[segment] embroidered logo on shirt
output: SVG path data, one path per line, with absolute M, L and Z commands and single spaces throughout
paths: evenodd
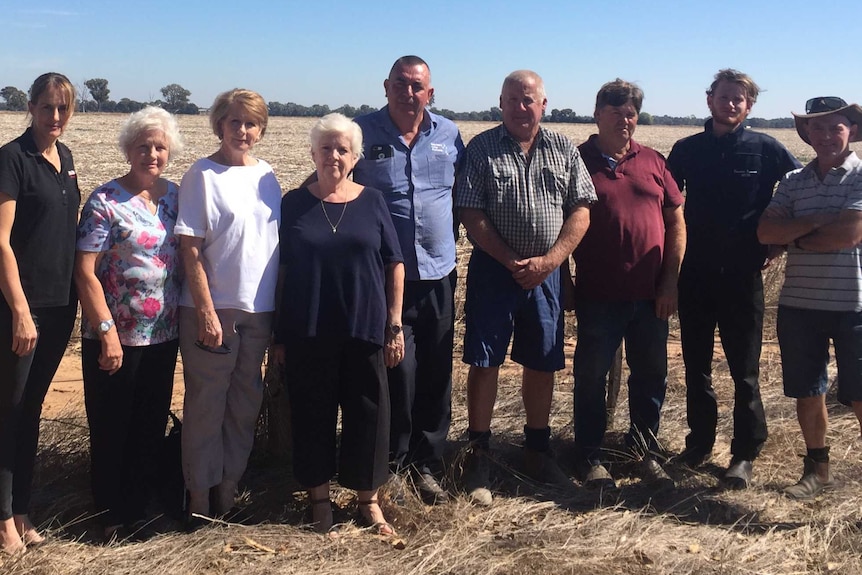
M 433 141 L 430 145 L 431 152 L 438 153 L 447 154 L 447 145 L 444 143 L 433 143 Z
M 67 174 L 68 174 L 68 176 L 72 178 L 76 178 L 76 174 L 75 170 L 69 170 Z

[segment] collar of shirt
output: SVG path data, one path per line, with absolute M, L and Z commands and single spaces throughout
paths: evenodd
M 507 140 L 511 142 L 514 147 L 520 150 L 520 144 L 510 133 L 507 129 L 504 124 L 500 124 L 498 128 L 498 135 L 500 140 Z M 546 145 L 549 141 L 547 130 L 540 125 L 536 137 L 537 148 Z
M 384 129 L 394 138 L 399 140 L 403 145 L 404 143 L 400 129 L 395 124 L 389 112 L 388 104 L 381 109 L 380 119 Z M 436 122 L 426 108 L 423 112 L 423 118 L 418 133 L 428 136 L 433 128 L 436 128 Z

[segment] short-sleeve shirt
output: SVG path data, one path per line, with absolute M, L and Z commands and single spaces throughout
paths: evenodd
M 10 237 L 12 249 L 16 257 L 22 287 L 30 308 L 65 306 L 75 300 L 72 278 L 75 253 L 75 242 L 80 193 L 72 155 L 68 148 L 60 142 L 56 143 L 60 159 L 60 172 L 40 154 L 32 135 L 32 129 L 28 128 L 24 134 L 0 148 L 0 192 L 16 201 L 15 218 Z
M 126 346 L 144 346 L 168 342 L 178 337 L 178 321 L 177 308 L 180 292 L 178 241 L 173 232 L 177 216 L 177 200 L 178 190 L 176 184 L 168 182 L 167 193 L 159 199 L 156 214 L 152 214 L 144 201 L 128 192 L 115 180 L 96 189 L 85 202 L 78 228 L 77 250 L 84 252 L 103 253 L 96 270 L 96 275 L 103 287 L 107 304 L 115 321 L 120 342 Z M 89 339 L 100 338 L 89 321 L 82 321 L 82 336 Z
M 503 124 L 475 136 L 466 147 L 463 163 L 457 178 L 455 197 L 455 207 L 478 209 L 484 212 L 508 246 L 523 258 L 545 255 L 556 241 L 565 219 L 577 205 L 596 201 L 594 185 L 575 145 L 566 137 L 541 127 L 538 132 L 532 158 L 529 162 L 519 143 L 510 136 Z
M 353 170 L 354 182 L 381 190 L 389 208 L 405 260 L 405 276 L 407 280 L 436 280 L 446 276 L 454 269 L 456 262 L 452 207 L 452 189 L 454 184 L 456 166 L 464 147 L 458 128 L 450 120 L 426 110 L 423 124 L 409 146 L 404 142 L 403 137 L 392 121 L 387 106 L 378 111 L 356 118 L 355 122 L 363 129 L 364 153 Z
M 280 218 L 281 189 L 269 164 L 259 158 L 254 166 L 226 166 L 204 158 L 195 162 L 185 174 L 180 185 L 178 216 L 175 232 L 178 236 L 189 236 L 203 238 L 202 255 L 203 265 L 215 309 L 233 309 L 254 313 L 273 311 L 278 271 L 278 233 Z M 184 283 L 180 305 L 194 308 L 194 303 L 188 284 Z
M 664 209 L 681 206 L 684 199 L 661 154 L 632 140 L 627 154 L 612 168 L 597 146 L 597 136 L 593 135 L 578 148 L 595 185 L 598 201 L 591 206 L 589 228 L 575 251 L 577 296 L 602 301 L 631 301 L 655 299 L 657 284 L 661 274 L 665 239 Z
M 343 204 L 322 202 L 305 187 L 287 193 L 282 200 L 282 220 L 280 250 L 286 277 L 275 336 L 277 342 L 283 343 L 292 338 L 318 337 L 341 340 L 351 338 L 383 346 L 387 314 L 385 266 L 403 261 L 397 236 L 382 192 L 366 186 L 355 199 Z M 331 221 L 337 228 L 333 232 Z
M 788 249 L 784 283 L 779 299 L 779 304 L 802 309 L 841 311 L 862 311 L 862 247 L 858 246 L 827 252 L 817 252 L 798 248 L 791 244 Z M 838 213 L 844 210 L 862 211 L 862 161 L 852 152 L 841 165 L 831 169 L 822 180 L 818 176 L 814 161 L 803 168 L 790 173 L 781 181 L 768 209 L 771 216 L 782 218 L 793 218 L 820 213 Z

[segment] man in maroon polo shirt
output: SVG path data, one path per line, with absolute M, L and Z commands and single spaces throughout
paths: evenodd
M 661 451 L 656 438 L 666 389 L 668 317 L 676 311 L 678 274 L 685 248 L 685 228 L 682 210 L 683 198 L 661 154 L 632 140 L 643 98 L 643 91 L 637 86 L 619 79 L 602 86 L 597 95 L 594 115 L 599 131 L 578 147 L 596 188 L 598 202 L 592 207 L 590 227 L 574 253 L 576 268 L 576 308 L 578 333 L 574 364 L 575 442 L 578 453 L 577 469 L 584 484 L 590 487 L 613 487 L 614 480 L 603 463 L 601 447 L 607 424 L 605 406 L 607 376 L 616 350 L 625 337 L 626 359 L 631 373 L 628 381 L 631 424 L 625 438 L 627 447 L 641 463 L 643 479 L 663 487 L 673 487 L 673 481 L 661 467 Z

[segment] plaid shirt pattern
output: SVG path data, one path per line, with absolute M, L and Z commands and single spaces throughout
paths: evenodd
M 545 255 L 557 239 L 565 219 L 579 204 L 595 202 L 597 198 L 592 180 L 575 145 L 567 137 L 540 127 L 532 159 L 523 153 L 519 143 L 512 138 L 502 125 L 475 136 L 468 144 L 455 187 L 455 208 L 471 208 L 483 210 L 504 241 L 522 258 Z

